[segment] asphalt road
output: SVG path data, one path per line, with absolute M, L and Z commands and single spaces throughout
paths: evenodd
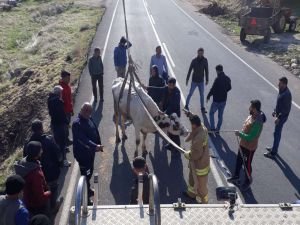
M 263 110 L 269 119 L 264 127 L 253 162 L 253 176 L 254 180 L 250 190 L 245 193 L 240 193 L 243 202 L 250 203 L 267 203 L 290 202 L 295 200 L 300 191 L 299 168 L 300 155 L 299 132 L 300 116 L 299 118 L 300 91 L 299 80 L 291 74 L 267 58 L 250 52 L 245 48 L 236 44 L 222 32 L 219 26 L 205 16 L 196 13 L 194 8 L 184 2 L 169 0 L 131 0 L 126 2 L 126 6 L 129 32 L 129 38 L 133 45 L 131 52 L 133 59 L 140 67 L 138 74 L 144 83 L 148 83 L 150 58 L 154 51 L 156 46 L 163 43 L 164 50 L 168 50 L 169 54 L 168 61 L 173 74 L 177 79 L 183 95 L 183 102 L 189 90 L 185 85 L 186 74 L 191 60 L 195 57 L 198 48 L 203 47 L 209 62 L 210 72 L 210 82 L 206 89 L 206 94 L 216 76 L 214 68 L 216 64 L 223 64 L 226 73 L 231 77 L 233 89 L 230 93 L 224 115 L 223 130 L 229 130 L 240 129 L 244 120 L 249 114 L 248 110 L 250 99 L 261 99 Z M 102 21 L 98 28 L 92 47 L 98 46 L 103 49 L 105 72 L 104 78 L 105 88 L 105 100 L 103 104 L 94 105 L 95 109 L 93 116 L 99 126 L 102 141 L 105 146 L 105 153 L 98 153 L 95 164 L 95 169 L 100 175 L 100 191 L 99 204 L 104 205 L 113 204 L 128 204 L 130 197 L 130 189 L 132 182 L 131 165 L 135 147 L 135 138 L 133 125 L 127 127 L 127 134 L 129 138 L 124 144 L 115 145 L 115 129 L 112 121 L 113 109 L 113 101 L 111 91 L 111 84 L 116 75 L 113 64 L 113 51 L 121 36 L 125 34 L 124 21 L 121 1 L 112 0 L 105 2 L 107 9 Z M 178 159 L 172 159 L 169 152 L 164 149 L 162 140 L 153 134 L 149 134 L 147 141 L 147 149 L 151 152 L 146 159 L 151 171 L 157 175 L 159 182 L 161 203 L 172 203 L 181 197 L 187 202 L 181 195 L 186 186 L 188 171 L 187 162 L 184 158 Z M 263 155 L 265 146 L 271 144 L 274 125 L 271 113 L 275 107 L 277 92 L 277 79 L 283 75 L 287 76 L 290 81 L 290 87 L 294 101 L 289 119 L 284 128 L 278 158 L 275 160 L 265 159 Z M 225 133 L 218 137 L 211 136 L 211 154 L 220 157 L 231 172 L 233 172 L 237 150 L 237 144 L 234 134 Z M 73 182 L 77 179 L 76 168 L 71 167 L 66 175 L 62 194 L 66 199 L 63 209 L 57 217 L 57 221 L 65 215 L 70 204 L 74 204 L 72 198 L 74 189 Z M 215 188 L 219 185 L 226 185 L 223 172 L 220 168 L 218 161 L 212 159 L 212 164 L 216 170 L 209 175 L 209 191 L 211 203 L 216 203 Z M 82 77 L 75 108 L 78 113 L 81 103 L 91 100 L 90 78 L 85 68 Z M 199 96 L 196 91 L 189 105 L 192 111 L 200 114 Z M 182 120 L 188 128 L 188 121 L 183 114 Z M 203 120 L 207 121 L 207 115 L 202 115 Z M 183 147 L 188 146 L 182 139 Z M 206 106 L 209 110 L 210 103 Z

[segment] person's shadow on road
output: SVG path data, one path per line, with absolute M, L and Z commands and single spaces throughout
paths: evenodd
M 277 155 L 274 159 L 274 160 L 277 164 L 284 174 L 285 176 L 297 191 L 296 195 L 299 195 L 300 193 L 300 180 L 299 178 L 281 156 Z
M 131 188 L 133 177 L 131 165 L 125 148 L 124 144 L 123 142 L 120 146 L 120 150 L 119 151 L 119 144 L 116 145 L 113 154 L 114 161 L 113 162 L 112 173 L 110 187 L 111 192 L 115 200 L 116 205 L 117 204 L 128 205 L 130 201 Z M 123 161 L 119 163 L 120 159 L 119 152 L 120 151 L 121 151 L 123 157 Z

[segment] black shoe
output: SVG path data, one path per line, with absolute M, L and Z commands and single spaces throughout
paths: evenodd
M 264 157 L 272 159 L 275 159 L 273 158 L 277 155 L 275 154 L 274 154 L 268 151 L 269 152 L 264 153 Z
M 185 105 L 184 110 L 185 108 L 188 112 L 189 110 L 189 106 L 187 105 Z
M 201 109 L 202 113 L 207 113 L 206 109 L 203 107 Z
M 266 147 L 266 149 L 268 152 L 272 152 L 272 148 L 270 147 Z
M 182 195 L 190 199 L 195 200 L 196 200 L 196 197 L 192 197 L 186 192 L 188 191 L 184 191 L 183 190 Z
M 96 192 L 92 189 L 89 189 L 88 192 L 88 196 L 90 197 L 94 196 L 94 192 Z
M 239 185 L 240 181 L 239 180 L 239 176 L 232 176 L 232 177 L 227 179 L 227 182 L 231 183 L 237 186 Z
M 88 202 L 88 206 L 93 206 L 93 201 L 89 199 Z

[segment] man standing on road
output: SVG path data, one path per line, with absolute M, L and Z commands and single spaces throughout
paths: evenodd
M 168 80 L 168 68 L 166 60 L 166 58 L 163 54 L 162 56 L 162 51 L 161 46 L 157 46 L 156 49 L 156 54 L 151 57 L 150 66 L 150 74 L 152 74 L 152 68 L 155 64 L 157 66 L 158 70 L 159 76 L 163 78 L 165 81 L 166 83 Z
M 117 76 L 120 77 L 124 78 L 125 77 L 127 61 L 127 57 L 126 50 L 130 48 L 133 45 L 124 37 L 123 36 L 120 40 L 119 44 L 114 50 L 114 64 L 117 72 Z
M 49 214 L 49 201 L 51 193 L 48 188 L 41 166 L 39 159 L 41 158 L 42 152 L 42 146 L 40 142 L 34 141 L 30 141 L 27 146 L 27 156 L 18 162 L 14 165 L 16 174 L 20 175 L 25 181 L 24 194 L 23 196 L 26 207 L 28 209 L 32 216 L 39 214 L 44 214 L 48 216 Z
M 68 122 L 69 123 L 65 126 L 66 136 L 66 144 L 69 146 L 73 144 L 72 140 L 70 140 L 69 135 L 69 128 L 71 120 L 71 118 L 73 115 L 73 108 L 72 91 L 70 85 L 70 78 L 71 74 L 68 72 L 63 70 L 61 73 L 61 79 L 59 83 L 59 85 L 63 88 L 62 93 L 62 98 L 64 105 L 64 109 Z
M 208 61 L 204 56 L 204 49 L 199 47 L 198 52 L 198 56 L 192 60 L 187 76 L 186 81 L 186 85 L 188 85 L 189 79 L 192 71 L 193 71 L 191 87 L 186 101 L 185 109 L 189 110 L 189 103 L 192 96 L 196 88 L 198 87 L 200 95 L 201 112 L 206 113 L 206 110 L 204 104 L 204 77 L 205 75 L 206 85 L 208 85 L 209 80 L 209 76 Z
M 209 114 L 210 120 L 210 127 L 211 131 L 214 131 L 219 132 L 223 121 L 223 114 L 226 104 L 227 98 L 227 94 L 231 89 L 231 81 L 229 77 L 224 74 L 223 70 L 223 66 L 221 65 L 217 65 L 216 67 L 217 77 L 214 82 L 212 87 L 209 92 L 207 97 L 207 101 L 209 101 L 210 97 L 213 96 L 213 101 L 210 110 Z M 218 123 L 216 128 L 215 125 L 214 115 L 217 110 L 218 112 Z
M 27 155 L 27 144 L 32 141 L 36 141 L 41 143 L 43 149 L 40 161 L 45 178 L 51 192 L 50 205 L 51 208 L 54 212 L 57 211 L 60 205 L 57 203 L 58 191 L 58 179 L 60 175 L 60 166 L 62 159 L 62 155 L 60 150 L 51 136 L 44 134 L 43 126 L 42 121 L 37 119 L 31 123 L 31 129 L 33 133 L 29 140 L 25 145 L 23 155 L 25 158 Z
M 207 129 L 201 122 L 199 116 L 195 115 L 191 115 L 189 116 L 192 128 L 192 131 L 187 138 L 185 142 L 191 142 L 191 147 L 189 151 L 184 154 L 185 158 L 189 160 L 189 172 L 188 189 L 184 194 L 189 197 L 196 200 L 198 203 L 207 204 L 208 202 L 208 190 L 207 186 L 208 182 L 208 176 L 210 169 L 210 160 L 208 144 L 208 133 Z
M 245 121 L 243 127 L 242 131 L 235 131 L 236 136 L 240 138 L 238 156 L 237 154 L 236 166 L 234 176 L 228 179 L 228 181 L 238 186 L 239 182 L 239 177 L 242 166 L 244 163 L 245 177 L 245 181 L 241 187 L 242 190 L 245 191 L 249 188 L 252 182 L 252 175 L 251 177 L 252 169 L 252 165 L 251 167 L 253 157 L 258 145 L 258 141 L 261 133 L 263 129 L 263 125 L 266 121 L 266 118 L 264 114 L 261 110 L 261 102 L 258 100 L 252 100 L 249 110 L 250 114 Z
M 74 121 L 72 126 L 73 138 L 73 152 L 75 158 L 79 164 L 81 175 L 86 176 L 88 189 L 88 194 L 89 204 L 93 203 L 89 199 L 94 195 L 94 191 L 91 187 L 90 180 L 93 174 L 94 165 L 95 153 L 100 151 L 103 152 L 103 146 L 101 145 L 101 141 L 100 136 L 97 125 L 93 121 L 91 117 L 93 109 L 90 103 L 84 103 L 81 108 L 81 110 L 78 116 Z
M 180 91 L 176 86 L 176 79 L 172 77 L 171 76 L 168 80 L 168 85 L 163 91 L 163 96 L 162 101 L 160 104 L 162 111 L 166 113 L 169 117 L 172 113 L 176 113 L 179 118 L 181 115 L 180 106 L 180 102 L 181 98 Z M 172 145 L 168 143 L 165 147 L 165 148 L 172 151 L 172 156 L 175 157 L 180 157 L 180 153 L 174 149 Z M 168 133 L 168 135 L 172 141 L 174 141 L 179 147 L 180 145 L 180 136 L 178 135 L 174 135 L 170 133 Z
M 271 147 L 267 147 L 268 152 L 264 153 L 264 156 L 268 158 L 272 158 L 277 155 L 279 146 L 280 143 L 282 130 L 285 123 L 288 119 L 289 114 L 291 110 L 292 100 L 292 96 L 290 91 L 288 87 L 287 88 L 288 83 L 288 79 L 285 77 L 283 77 L 279 79 L 279 83 L 278 85 L 279 89 L 279 93 L 277 99 L 276 107 L 272 115 L 275 119 L 275 126 L 274 137 L 273 146 Z
M 18 175 L 13 175 L 9 177 L 8 177 L 5 183 L 5 189 L 6 195 L 0 195 L 0 224 L 3 225 L 28 225 L 29 219 L 29 213 L 22 201 L 21 199 L 22 197 L 22 191 L 25 185 L 25 182 L 23 178 Z
M 103 94 L 103 79 L 104 69 L 102 60 L 101 55 L 101 53 L 99 48 L 96 48 L 95 47 L 93 56 L 89 59 L 88 66 L 89 72 L 91 77 L 93 93 L 94 98 L 94 102 L 97 102 L 97 84 L 98 84 L 100 99 L 101 103 L 102 102 L 104 101 Z
M 62 99 L 62 93 L 63 89 L 62 87 L 58 85 L 59 86 L 55 86 L 52 93 L 50 93 L 48 100 L 48 106 L 49 114 L 51 118 L 51 126 L 55 141 L 59 147 L 61 151 L 63 158 L 63 165 L 68 168 L 71 164 L 71 162 L 67 161 L 66 154 L 66 144 L 67 146 L 66 139 L 67 141 L 66 134 L 66 126 L 67 126 L 69 122 L 67 118 L 66 114 L 64 110 L 64 103 Z

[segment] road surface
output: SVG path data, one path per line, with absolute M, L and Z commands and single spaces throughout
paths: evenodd
M 134 60 L 140 67 L 138 74 L 143 83 L 148 83 L 150 57 L 154 53 L 156 45 L 162 45 L 164 52 L 168 59 L 171 75 L 176 77 L 183 95 L 182 99 L 183 105 L 189 89 L 185 84 L 187 71 L 191 61 L 196 55 L 198 47 L 203 47 L 209 62 L 210 72 L 210 82 L 206 89 L 207 93 L 216 75 L 214 68 L 218 64 L 223 64 L 225 72 L 230 76 L 233 88 L 229 95 L 224 115 L 224 121 L 222 129 L 227 130 L 241 129 L 244 120 L 248 115 L 249 102 L 253 99 L 260 99 L 262 103 L 262 110 L 266 113 L 268 120 L 264 127 L 253 162 L 253 176 L 254 180 L 250 190 L 244 193 L 240 192 L 241 201 L 248 203 L 268 203 L 291 202 L 296 199 L 295 194 L 299 194 L 300 182 L 298 175 L 300 171 L 299 163 L 300 159 L 299 129 L 300 119 L 299 115 L 300 93 L 299 80 L 278 65 L 264 57 L 247 51 L 223 34 L 219 26 L 205 16 L 196 13 L 193 7 L 184 2 L 173 0 L 131 0 L 126 2 L 129 38 L 132 43 L 131 54 Z M 116 75 L 113 63 L 113 51 L 121 36 L 125 35 L 122 1 L 118 0 L 109 0 L 105 2 L 107 9 L 102 21 L 98 28 L 92 47 L 101 47 L 105 69 L 104 81 L 105 85 L 105 100 L 103 104 L 94 105 L 95 111 L 93 116 L 99 126 L 102 141 L 105 146 L 105 153 L 97 153 L 95 169 L 100 174 L 100 191 L 99 204 L 103 205 L 114 204 L 128 204 L 130 199 L 130 188 L 132 183 L 131 164 L 135 148 L 135 138 L 133 126 L 127 127 L 127 134 L 129 138 L 124 144 L 115 145 L 115 132 L 112 120 L 113 110 L 113 101 L 111 91 L 111 84 Z M 147 162 L 150 168 L 158 177 L 161 199 L 161 203 L 172 203 L 182 196 L 184 202 L 189 202 L 180 194 L 186 187 L 188 172 L 187 162 L 183 156 L 179 159 L 172 159 L 169 152 L 164 149 L 162 139 L 150 133 L 147 139 L 147 147 L 150 153 L 147 157 Z M 272 137 L 274 126 L 271 114 L 275 106 L 277 94 L 277 80 L 284 75 L 289 78 L 289 84 L 293 97 L 292 111 L 284 129 L 278 157 L 274 160 L 263 158 L 264 148 L 272 143 Z M 237 151 L 237 144 L 235 136 L 229 133 L 222 133 L 220 137 L 211 136 L 211 154 L 221 159 L 226 167 L 233 173 Z M 61 195 L 65 197 L 65 201 L 61 211 L 56 218 L 56 224 L 64 224 L 67 218 L 68 207 L 74 204 L 74 185 L 78 178 L 78 166 L 73 162 L 73 167 L 66 173 L 65 182 Z M 211 203 L 216 203 L 215 188 L 220 185 L 227 185 L 224 173 L 220 166 L 220 162 L 212 158 L 212 171 L 209 176 L 209 194 Z M 83 72 L 74 110 L 78 112 L 81 104 L 86 101 L 91 101 L 91 88 L 89 75 L 86 68 Z M 202 119 L 207 123 L 207 116 L 200 113 L 199 93 L 195 92 L 190 104 L 191 111 L 200 114 Z M 189 127 L 189 123 L 183 114 L 182 121 Z M 187 144 L 182 140 L 183 146 L 188 148 Z M 207 109 L 211 106 L 208 102 Z

